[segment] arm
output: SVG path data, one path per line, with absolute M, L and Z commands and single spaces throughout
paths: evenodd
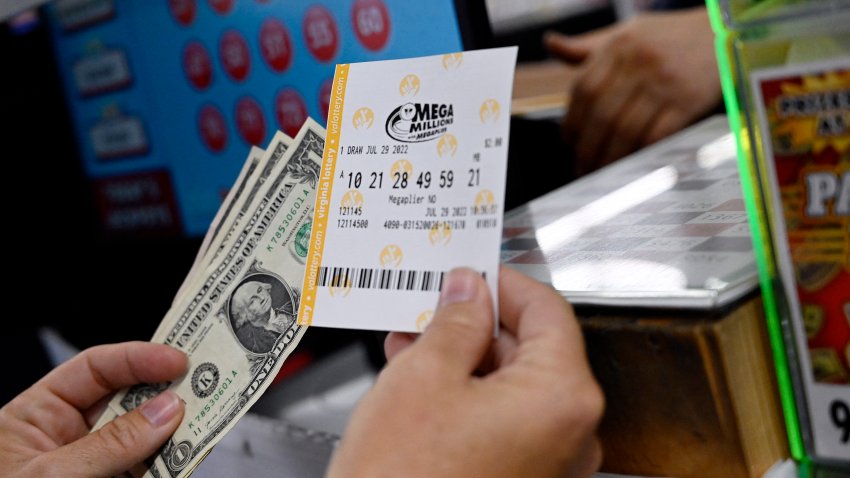
M 580 69 L 572 88 L 569 110 L 562 125 L 564 137 L 574 145 L 578 172 L 582 175 L 678 131 L 711 112 L 721 101 L 722 97 L 713 44 L 714 38 L 705 6 L 686 10 L 639 15 L 626 22 L 580 36 L 570 37 L 554 33 L 547 35 L 544 41 L 549 50 L 565 61 L 579 65 Z

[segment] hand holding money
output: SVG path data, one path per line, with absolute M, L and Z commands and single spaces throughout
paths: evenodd
M 261 396 L 310 325 L 387 330 L 421 330 L 427 326 L 444 271 L 461 264 L 479 269 L 495 296 L 498 273 L 498 248 L 509 122 L 502 105 L 509 104 L 516 47 L 356 65 L 337 65 L 326 131 L 310 118 L 292 140 L 279 132 L 264 151 L 253 151 L 211 226 L 191 270 L 152 339 L 186 353 L 189 371 L 175 382 L 142 384 L 116 394 L 94 429 L 136 409 L 166 389 L 176 393 L 185 404 L 185 417 L 169 439 L 147 462 L 149 477 L 185 478 Z M 392 134 L 371 126 L 376 115 L 390 118 Z M 495 302 L 487 293 L 488 328 L 493 331 Z M 376 79 L 390 96 L 375 92 Z M 422 180 L 414 181 L 414 163 Z M 420 88 L 429 92 L 414 98 Z
M 326 131 L 309 118 L 294 140 L 278 132 L 254 167 L 254 173 L 245 172 L 236 183 L 241 193 L 230 198 L 224 206 L 231 212 L 222 215 L 210 229 L 206 250 L 200 254 L 194 268 L 151 340 L 168 345 L 188 355 L 188 372 L 181 380 L 165 383 L 148 383 L 120 391 L 109 403 L 95 425 L 95 430 L 119 416 L 131 412 L 164 390 L 174 391 L 186 405 L 186 415 L 172 435 L 147 463 L 149 476 L 186 477 L 259 398 L 305 333 L 306 328 L 294 323 L 300 297 L 299 287 L 304 273 L 304 258 L 295 244 L 301 236 L 309 236 L 312 209 Z
M 602 411 L 602 397 L 585 360 L 580 332 L 568 306 L 554 292 L 514 271 L 502 269 L 500 288 L 503 331 L 494 343 L 491 334 L 492 311 L 487 288 L 478 274 L 466 269 L 449 274 L 433 323 L 415 343 L 412 335 L 390 334 L 387 345 L 390 363 L 377 384 L 358 407 L 330 469 L 329 476 L 493 476 L 586 476 L 598 466 L 601 456 L 594 432 Z M 186 370 L 186 356 L 169 347 L 146 343 L 130 343 L 92 348 L 55 370 L 0 411 L 0 475 L 45 476 L 107 476 L 128 469 L 149 455 L 173 432 L 184 415 L 181 403 L 168 391 L 116 419 L 97 433 L 86 433 L 101 400 L 110 390 L 142 381 L 174 380 Z
M 599 466 L 602 454 L 594 433 L 603 408 L 603 397 L 586 361 L 580 329 L 568 305 L 553 290 L 505 267 L 500 274 L 501 335 L 492 340 L 492 312 L 488 291 L 479 274 L 467 269 L 455 270 L 447 277 L 436 314 L 420 338 L 395 333 L 388 335 L 387 350 L 390 361 L 375 386 L 359 404 L 329 470 L 329 477 L 439 476 L 445 477 L 587 476 Z
M 89 429 L 103 405 L 103 400 L 118 389 L 144 382 L 158 382 L 176 379 L 186 371 L 186 356 L 165 345 L 140 342 L 95 347 L 87 350 L 55 369 L 0 410 L 0 476 L 111 476 L 122 472 L 145 460 L 175 431 L 183 416 L 183 405 L 174 393 L 164 393 L 132 412 L 122 416 L 96 432 L 89 434 Z

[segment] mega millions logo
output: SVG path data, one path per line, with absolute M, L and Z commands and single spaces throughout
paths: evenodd
M 432 140 L 445 134 L 454 119 L 453 108 L 452 104 L 428 103 L 411 103 L 403 104 L 392 111 L 386 121 L 386 132 L 391 138 L 404 142 L 423 142 Z

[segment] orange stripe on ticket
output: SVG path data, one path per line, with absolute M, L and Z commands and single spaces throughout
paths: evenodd
M 308 252 L 306 268 L 298 317 L 298 325 L 311 325 L 315 309 L 318 270 L 321 265 L 327 229 L 328 215 L 336 163 L 338 153 L 345 92 L 350 65 L 346 64 L 336 65 L 328 114 L 327 131 L 320 178 L 318 183 L 311 238 Z

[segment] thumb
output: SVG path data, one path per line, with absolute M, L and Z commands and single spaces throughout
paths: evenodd
M 479 273 L 469 268 L 453 269 L 446 277 L 440 296 L 439 304 L 432 320 L 420 338 L 409 348 L 417 353 L 427 355 L 424 359 L 447 367 L 446 374 L 468 376 L 479 366 L 492 341 L 495 322 L 490 294 L 485 282 Z
M 184 404 L 174 392 L 168 390 L 149 400 L 136 409 L 117 418 L 100 429 L 76 441 L 47 454 L 52 456 L 49 460 L 66 464 L 68 470 L 80 470 L 82 476 L 112 476 L 123 472 L 142 462 L 153 454 L 174 432 L 181 421 L 184 413 Z
M 553 54 L 565 62 L 577 64 L 583 62 L 600 44 L 602 37 L 596 33 L 577 36 L 569 36 L 554 32 L 547 32 L 543 38 L 544 46 Z

